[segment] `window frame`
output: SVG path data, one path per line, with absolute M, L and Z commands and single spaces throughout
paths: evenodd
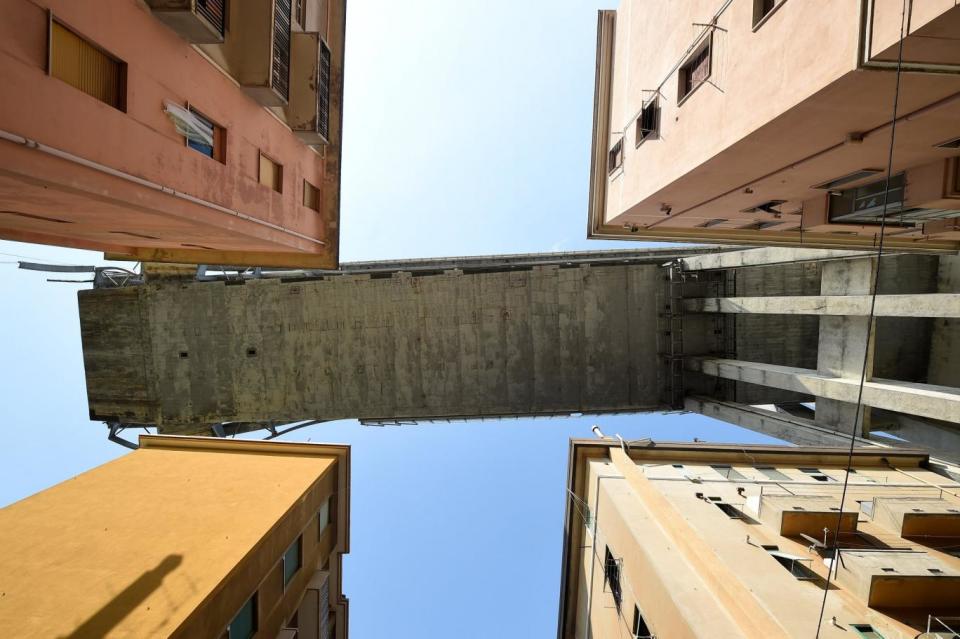
M 184 142 L 185 146 L 202 155 L 220 163 L 226 165 L 226 128 L 224 127 L 188 102 L 186 102 L 185 107 L 190 113 L 209 123 L 212 127 L 214 136 L 212 145 L 213 155 L 209 156 L 195 148 L 190 146 L 188 137 L 184 136 Z
M 656 636 L 651 631 L 637 604 L 634 605 L 634 616 L 632 626 L 632 635 L 633 639 L 651 639 Z M 642 630 L 644 634 L 640 634 Z
M 321 192 L 319 188 L 304 178 L 303 181 L 302 205 L 306 208 L 318 213 L 320 212 L 321 204 Z M 311 206 L 308 202 L 307 194 L 313 190 L 315 206 Z
M 258 150 L 258 170 L 257 179 L 259 184 L 268 188 L 277 193 L 283 194 L 284 170 L 283 165 L 261 150 Z M 276 168 L 277 175 L 275 187 L 263 182 L 263 160 L 266 159 L 272 166 Z
M 303 537 L 300 533 L 294 541 L 283 554 L 282 559 L 283 592 L 287 591 L 289 584 L 293 581 L 300 570 L 303 566 Z M 290 554 L 296 548 L 296 566 L 288 573 L 287 561 Z
M 752 31 L 755 32 L 761 28 L 774 14 L 779 8 L 785 4 L 786 0 L 775 0 L 772 7 L 762 15 L 757 16 L 764 0 L 754 0 L 753 4 L 752 23 Z
M 607 160 L 608 176 L 614 174 L 618 169 L 622 169 L 624 162 L 623 139 L 622 136 L 616 143 L 609 148 L 607 156 Z
M 712 76 L 713 66 L 713 33 L 712 30 L 684 61 L 677 70 L 678 76 L 678 88 L 677 107 L 679 107 L 695 93 L 701 87 L 708 82 Z M 707 53 L 707 72 L 703 79 L 695 84 L 691 84 L 690 88 L 685 94 L 683 91 L 688 76 L 693 63 L 705 50 Z
M 259 595 L 258 591 L 254 591 L 252 595 L 247 598 L 231 619 L 226 628 L 226 639 L 236 639 L 230 635 L 230 628 L 247 605 L 251 603 L 251 623 L 252 633 L 247 637 L 241 639 L 249 639 L 256 636 L 259 631 Z
M 101 103 L 125 113 L 127 112 L 127 86 L 128 66 L 125 61 L 55 16 L 52 10 L 48 10 L 45 74 L 49 77 L 56 79 Z M 113 104 L 85 91 L 53 73 L 54 29 L 55 24 L 70 33 L 117 64 L 117 103 Z
M 622 587 L 621 583 L 622 575 L 622 560 L 616 559 L 610 549 L 609 545 L 605 545 L 604 573 L 604 585 L 610 583 L 610 591 L 619 614 L 622 604 Z
M 660 129 L 660 114 L 659 95 L 657 95 L 646 105 L 641 107 L 641 111 L 636 121 L 636 129 L 635 133 L 636 139 L 635 148 L 639 148 L 644 143 L 650 140 L 656 140 L 660 139 L 659 133 Z M 647 109 L 653 109 L 653 128 L 648 130 L 648 134 L 642 135 L 644 119 Z

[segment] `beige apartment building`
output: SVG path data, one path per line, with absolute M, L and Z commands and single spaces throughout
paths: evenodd
M 225 639 L 345 639 L 348 635 L 348 603 L 342 592 L 342 556 L 349 551 L 350 451 L 348 446 L 144 435 L 137 450 L 0 510 L 0 637 L 207 637 Z
M 877 246 L 881 220 L 886 217 L 885 246 L 918 250 L 960 249 L 960 100 L 960 8 L 954 0 L 816 0 L 621 0 L 618 9 L 599 13 L 588 238 L 685 241 L 868 249 Z M 884 198 L 903 17 L 904 34 L 891 180 L 885 208 Z
M 960 623 L 960 484 L 935 472 L 926 454 L 913 450 L 874 447 L 854 449 L 847 493 L 840 506 L 849 452 L 843 448 L 632 442 L 608 438 L 570 442 L 558 638 L 690 639 L 704 637 L 767 639 L 937 639 L 956 638 Z M 818 636 L 818 620 L 828 577 L 829 588 Z
M 0 193 L 0 238 L 102 251 L 115 258 L 144 261 L 336 268 L 338 263 L 345 0 L 3 0 L 0 25 Z

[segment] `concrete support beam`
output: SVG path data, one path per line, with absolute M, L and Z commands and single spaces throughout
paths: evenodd
M 683 270 L 690 271 L 711 270 L 755 266 L 761 266 L 794 262 L 831 260 L 864 257 L 871 257 L 872 252 L 853 250 L 819 249 L 767 247 L 687 257 L 681 259 Z
M 849 436 L 832 430 L 819 427 L 809 420 L 748 405 L 696 396 L 684 398 L 684 409 L 756 432 L 802 446 L 849 446 Z M 858 445 L 874 445 L 867 440 L 858 437 Z
M 870 315 L 871 295 L 821 295 L 817 296 L 775 296 L 684 299 L 683 306 L 685 312 L 718 313 L 732 313 L 839 316 L 861 317 Z M 960 317 L 960 294 L 917 294 L 913 295 L 881 295 L 876 298 L 875 316 L 956 318 Z
M 864 375 L 866 380 L 871 380 L 874 372 L 874 348 L 876 340 L 875 320 L 871 321 L 867 316 L 825 315 L 819 320 L 819 332 L 817 366 L 818 373 L 837 377 L 858 380 Z M 821 296 L 868 296 L 874 289 L 876 259 L 834 261 L 823 264 L 821 271 Z M 862 435 L 869 434 L 870 411 L 867 404 L 858 410 L 856 404 L 826 398 L 817 400 L 815 422 L 822 427 L 849 432 L 854 423 L 858 423 Z
M 718 377 L 778 388 L 816 396 L 819 413 L 820 398 L 829 399 L 856 404 L 860 378 L 838 377 L 820 373 L 814 370 L 735 360 L 704 357 L 692 357 L 685 360 L 685 369 Z M 960 423 L 960 389 L 893 380 L 875 379 L 864 383 L 863 405 L 956 423 Z

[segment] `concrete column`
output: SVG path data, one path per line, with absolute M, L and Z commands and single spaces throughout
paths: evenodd
M 684 311 L 698 313 L 733 313 L 862 317 L 869 315 L 872 297 L 868 295 L 821 295 L 817 296 L 768 296 L 684 299 L 683 304 Z M 911 294 L 907 295 L 881 295 L 877 297 L 874 313 L 877 317 L 960 318 L 960 294 Z
M 766 435 L 802 446 L 849 446 L 849 435 L 816 426 L 813 421 L 740 403 L 716 400 L 711 398 L 692 396 L 684 399 L 684 409 L 694 412 Z M 868 441 L 858 437 L 858 445 L 873 445 Z
M 685 369 L 715 376 L 817 396 L 817 413 L 823 399 L 852 403 L 856 403 L 860 377 L 842 377 L 821 373 L 815 370 L 736 360 L 701 357 L 690 357 L 685 360 Z M 875 379 L 864 383 L 863 405 L 956 423 L 960 423 L 960 390 L 955 388 L 883 379 Z
M 838 377 L 858 380 L 865 370 L 865 380 L 871 380 L 873 373 L 873 358 L 876 332 L 874 323 L 866 316 L 824 316 L 820 317 L 817 367 L 819 373 Z M 821 296 L 869 295 L 873 289 L 876 258 L 871 259 L 845 260 L 823 263 L 821 273 Z M 855 422 L 859 424 L 861 435 L 869 434 L 869 410 L 861 407 L 858 421 L 856 396 L 853 403 L 838 401 L 825 397 L 821 399 L 818 393 L 815 418 L 816 424 L 849 433 Z

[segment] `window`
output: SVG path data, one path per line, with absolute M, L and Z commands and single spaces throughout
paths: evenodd
M 319 212 L 320 208 L 320 198 L 319 189 L 304 179 L 303 184 L 303 205 L 308 208 L 313 210 Z
M 282 193 L 282 187 L 283 167 L 265 155 L 261 153 L 259 159 L 259 180 L 260 184 L 271 188 L 278 193 Z
M 654 97 L 649 103 L 642 107 L 640 115 L 637 120 L 636 142 L 637 146 L 650 139 L 658 139 L 659 135 L 659 120 L 660 110 L 658 97 Z
M 283 555 L 283 579 L 284 589 L 288 585 L 301 566 L 302 556 L 302 536 L 298 536 L 294 542 Z
M 199 135 L 185 135 L 186 142 L 189 147 L 221 163 L 225 163 L 225 129 L 215 123 L 192 107 L 188 107 L 189 112 L 192 117 L 195 128 L 198 129 Z
M 855 624 L 851 626 L 863 639 L 884 639 L 882 635 L 878 632 L 869 624 Z
M 753 13 L 753 27 L 757 27 L 760 22 L 768 15 L 771 13 L 776 6 L 778 0 L 754 0 Z
M 226 29 L 226 19 L 227 11 L 226 0 L 196 0 L 196 12 L 209 22 L 216 30 L 219 35 L 224 36 Z
M 322 535 L 331 522 L 331 513 L 333 501 L 333 497 L 332 496 L 323 502 L 318 513 L 318 535 Z
M 745 514 L 737 508 L 731 504 L 724 503 L 720 502 L 713 502 L 715 505 L 732 519 L 745 519 Z
M 329 141 L 329 125 L 331 64 L 331 52 L 325 42 L 321 42 L 318 76 L 318 93 L 317 97 L 318 113 L 318 123 L 317 130 L 319 134 Z
M 294 0 L 294 15 L 296 24 L 302 29 L 305 28 L 305 13 L 304 0 Z
M 704 41 L 681 67 L 679 73 L 678 103 L 682 101 L 709 78 L 711 71 L 711 60 L 712 36 L 708 36 Z
M 273 42 L 271 71 L 272 87 L 285 100 L 289 100 L 289 80 L 291 49 L 291 0 L 274 0 Z
M 125 110 L 125 85 L 126 65 L 56 21 L 51 24 L 49 48 L 49 74 L 63 81 L 81 91 L 121 111 Z
M 728 465 L 711 465 L 712 468 L 728 480 L 745 480 L 746 478 L 740 473 Z
M 652 639 L 652 634 L 649 629 L 637 606 L 635 605 L 633 623 L 633 639 Z
M 779 551 L 778 546 L 763 546 L 763 548 L 798 580 L 811 581 L 818 580 L 819 576 L 816 572 L 801 562 L 810 562 L 809 559 L 788 554 Z
M 770 466 L 758 466 L 754 468 L 762 473 L 767 478 L 780 481 L 790 481 L 790 477 Z
M 228 639 L 251 639 L 258 629 L 257 608 L 257 595 L 255 592 L 238 612 L 228 626 L 227 631 L 227 635 Z
M 810 475 L 811 478 L 817 481 L 825 482 L 836 481 L 831 477 L 823 473 L 817 468 L 800 468 L 799 470 L 804 473 Z
M 828 202 L 828 218 L 831 223 L 878 224 L 887 216 L 887 224 L 899 224 L 901 216 L 907 220 L 920 214 L 916 211 L 904 205 L 905 193 L 905 175 L 901 173 L 890 177 L 888 190 L 886 177 L 862 186 L 830 192 Z
M 622 139 L 612 147 L 608 153 L 608 172 L 612 172 L 621 167 L 623 163 L 623 156 Z
M 607 545 L 605 553 L 604 576 L 605 585 L 609 584 L 617 609 L 620 610 L 622 599 L 622 593 L 620 581 L 620 561 L 615 558 Z

